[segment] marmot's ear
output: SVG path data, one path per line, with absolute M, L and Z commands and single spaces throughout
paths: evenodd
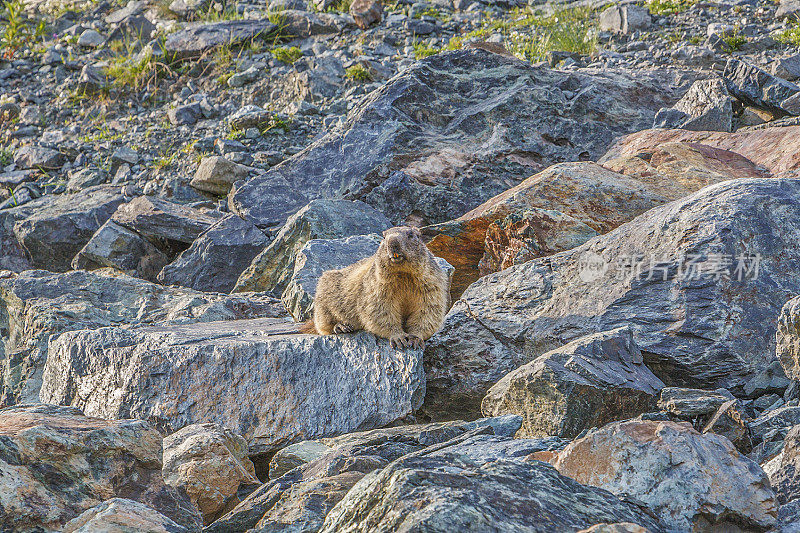
M 422 236 L 421 232 L 419 228 L 415 226 L 412 226 L 412 230 L 417 237 L 421 238 Z
M 385 239 L 387 236 L 388 231 L 389 233 L 389 229 L 382 231 L 382 235 Z

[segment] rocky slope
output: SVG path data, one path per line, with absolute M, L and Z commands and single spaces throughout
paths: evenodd
M 685 531 L 800 532 L 800 9 L 797 0 L 696 1 L 380 0 L 6 0 L 0 7 L 0 531 L 136 532 L 559 531 L 651 533 Z M 325 338 L 300 334 L 297 323 L 311 316 L 318 277 L 373 253 L 385 229 L 400 224 L 417 226 L 449 277 L 452 301 L 444 325 L 422 350 L 396 350 L 367 332 Z

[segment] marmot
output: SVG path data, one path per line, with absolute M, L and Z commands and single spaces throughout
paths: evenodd
M 384 238 L 375 254 L 343 269 L 325 271 L 318 281 L 314 303 L 313 330 L 311 321 L 305 326 L 304 331 L 314 330 L 321 335 L 345 333 L 364 330 L 388 339 L 394 348 L 408 347 L 419 348 L 442 326 L 449 298 L 447 277 L 423 242 L 420 231 L 416 228 L 403 226 L 391 228 L 382 233 Z

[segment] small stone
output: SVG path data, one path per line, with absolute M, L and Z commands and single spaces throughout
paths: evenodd
M 175 126 L 182 125 L 193 125 L 202 117 L 202 110 L 199 103 L 193 103 L 191 104 L 181 105 L 168 109 L 168 117 L 171 124 Z
M 362 29 L 366 29 L 371 25 L 380 21 L 383 13 L 383 5 L 381 0 L 354 0 L 350 7 L 349 12 L 358 27 Z
M 639 30 L 643 30 L 649 27 L 651 23 L 651 17 L 649 11 L 642 6 L 631 4 L 625 5 L 614 5 L 605 9 L 600 15 L 600 27 L 601 31 L 608 31 L 625 34 L 629 34 Z
M 63 154 L 56 150 L 34 145 L 28 145 L 18 149 L 14 155 L 14 162 L 19 169 L 32 169 L 55 170 L 60 169 L 66 161 L 66 159 Z
M 78 39 L 78 45 L 85 47 L 93 48 L 97 48 L 103 45 L 105 41 L 105 39 L 101 34 L 94 30 L 88 29 L 81 33 Z
M 139 160 L 139 156 L 137 152 L 126 146 L 124 146 L 114 151 L 111 156 L 111 172 L 115 173 L 118 167 L 123 164 L 130 166 L 137 164 Z
M 277 452 L 270 461 L 269 468 L 269 479 L 276 479 L 292 469 L 296 467 L 314 460 L 331 451 L 331 448 L 319 441 L 311 440 L 306 440 L 286 447 Z
M 249 167 L 232 162 L 221 156 L 207 156 L 202 159 L 193 179 L 191 180 L 190 185 L 196 189 L 202 191 L 217 195 L 226 195 L 230 190 L 234 182 L 244 179 L 250 171 Z
M 657 407 L 678 417 L 687 419 L 716 412 L 722 405 L 735 398 L 728 391 L 721 389 L 717 391 L 672 387 L 664 387 L 661 392 Z

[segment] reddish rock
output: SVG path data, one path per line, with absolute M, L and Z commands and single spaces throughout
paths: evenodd
M 366 29 L 371 25 L 380 21 L 383 13 L 383 6 L 381 0 L 354 0 L 350 7 L 349 12 L 354 19 L 357 26 L 362 29 Z
M 605 165 L 606 161 L 632 156 L 644 152 L 652 152 L 658 147 L 671 142 L 698 143 L 711 147 L 733 152 L 764 168 L 771 174 L 777 176 L 800 169 L 800 151 L 797 146 L 800 141 L 800 126 L 787 126 L 735 132 L 737 133 L 657 129 L 645 130 L 622 137 L 612 146 L 599 162 Z

